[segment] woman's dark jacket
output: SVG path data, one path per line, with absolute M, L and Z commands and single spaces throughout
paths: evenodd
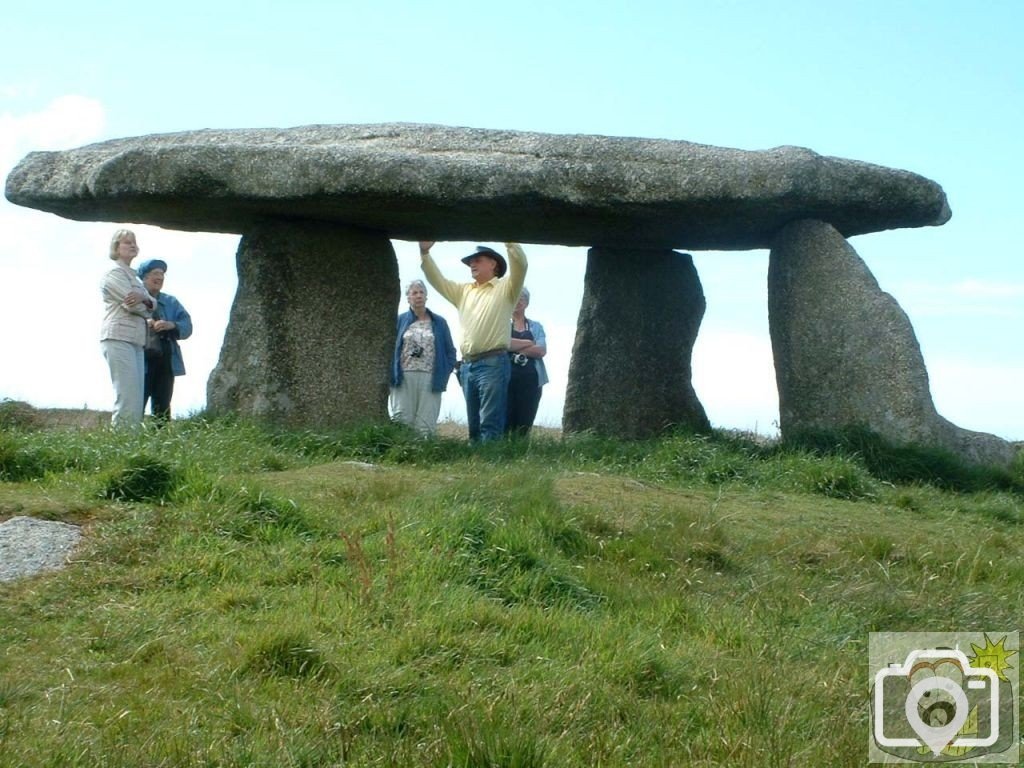
M 456 362 L 456 354 L 448 324 L 443 318 L 427 309 L 426 312 L 432 322 L 435 355 L 433 368 L 431 389 L 435 392 L 442 392 L 446 390 L 447 384 Z M 401 385 L 403 376 L 400 361 L 405 332 L 411 324 L 417 320 L 416 314 L 410 310 L 397 316 L 397 333 L 391 371 L 391 386 L 396 387 Z

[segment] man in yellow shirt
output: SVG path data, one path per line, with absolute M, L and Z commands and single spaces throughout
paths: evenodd
M 511 334 L 511 316 L 525 281 L 527 262 L 523 249 L 516 243 L 506 243 L 508 261 L 495 250 L 482 245 L 461 261 L 469 266 L 473 282 L 461 283 L 449 280 L 442 275 L 430 254 L 434 241 L 421 241 L 419 245 L 423 271 L 431 286 L 457 308 L 462 332 L 461 350 L 463 362 L 460 374 L 466 405 L 470 440 L 474 442 L 500 439 L 503 435 L 506 416 L 510 364 L 508 350 Z

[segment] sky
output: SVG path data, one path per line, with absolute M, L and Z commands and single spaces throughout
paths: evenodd
M 182 0 L 171 6 L 109 0 L 101 7 L 60 1 L 19 4 L 5 10 L 0 40 L 0 167 L 3 177 L 29 151 L 66 149 L 114 138 L 206 128 L 287 127 L 310 124 L 407 122 L 544 132 L 672 139 L 753 150 L 793 144 L 831 155 L 914 171 L 943 185 L 954 215 L 945 226 L 858 235 L 851 243 L 879 281 L 907 312 L 920 342 L 938 412 L 960 426 L 1024 441 L 1024 260 L 1020 243 L 1018 182 L 1024 175 L 1024 47 L 1020 43 L 1024 6 L 1019 0 L 868 0 L 843 4 L 806 0 L 534 1 L 500 4 L 439 0 L 232 2 Z M 165 291 L 178 297 L 193 316 L 196 333 L 182 345 L 188 375 L 177 379 L 172 410 L 180 416 L 203 409 L 207 379 L 217 360 L 236 286 L 237 235 L 174 232 L 132 222 L 76 222 L 2 201 L 0 217 L 0 397 L 27 401 L 38 407 L 111 408 L 112 390 L 98 340 L 102 306 L 99 290 L 110 236 L 121 225 L 135 229 L 143 258 L 168 261 Z M 767 320 L 767 250 L 693 253 L 708 305 L 693 354 L 694 387 L 714 426 L 775 435 L 778 405 Z M 528 315 L 546 326 L 550 382 L 543 395 L 537 424 L 559 426 L 587 250 L 526 244 L 532 300 Z M 456 278 L 466 269 L 457 261 L 477 243 L 439 243 L 433 252 L 444 273 Z M 394 241 L 403 283 L 420 275 L 416 244 Z M 443 400 L 442 417 L 465 421 L 462 396 L 453 385 Z M 457 327 L 455 310 L 435 293 L 427 304 Z

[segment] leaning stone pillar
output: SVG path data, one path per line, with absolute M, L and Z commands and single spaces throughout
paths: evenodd
M 592 248 L 588 253 L 584 292 L 570 366 L 562 426 L 568 432 L 591 430 L 601 434 L 633 439 L 654 436 L 670 426 L 682 426 L 697 430 L 710 430 L 710 424 L 691 384 L 691 353 L 706 306 L 702 288 L 691 256 L 668 250 Z
M 396 308 L 399 296 L 397 263 L 391 243 L 385 236 L 332 224 L 303 221 L 275 221 L 256 226 L 243 236 L 237 254 L 238 286 L 218 364 L 208 380 L 207 395 L 210 411 L 230 411 L 288 426 L 330 427 L 387 419 L 388 368 L 393 350 Z
M 864 426 L 895 443 L 930 445 L 944 448 L 969 461 L 1009 465 L 1016 451 L 1010 443 L 995 436 L 963 429 L 942 418 L 934 407 L 924 360 L 909 318 L 891 295 L 882 291 L 865 263 L 834 227 L 821 221 L 802 220 L 786 225 L 775 237 L 771 248 L 768 280 L 769 322 L 780 404 L 780 428 L 784 437 L 805 429 L 834 429 L 855 425 Z

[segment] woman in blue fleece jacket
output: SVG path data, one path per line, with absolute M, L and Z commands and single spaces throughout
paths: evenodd
M 192 321 L 188 312 L 174 296 L 162 292 L 167 263 L 160 259 L 150 259 L 139 265 L 138 274 L 150 295 L 156 300 L 157 306 L 148 322 L 148 335 L 145 356 L 144 404 L 150 402 L 152 415 L 163 420 L 170 419 L 172 397 L 175 377 L 186 374 L 178 341 L 188 338 L 192 333 Z
M 412 427 L 423 436 L 432 436 L 435 432 L 441 404 L 441 398 L 456 362 L 456 354 L 448 324 L 442 317 L 426 309 L 427 293 L 425 283 L 414 279 L 406 288 L 406 296 L 410 309 L 398 316 L 396 338 L 391 375 L 391 405 L 394 419 Z

